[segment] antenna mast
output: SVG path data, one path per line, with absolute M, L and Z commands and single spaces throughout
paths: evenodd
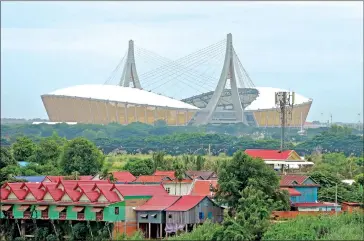
M 292 111 L 294 103 L 295 92 L 276 92 L 275 95 L 275 103 L 278 108 L 278 112 L 280 113 L 281 129 L 281 144 L 280 149 L 281 153 L 284 150 L 285 146 L 285 130 L 287 122 L 287 117 L 288 115 L 291 120 L 292 116 Z

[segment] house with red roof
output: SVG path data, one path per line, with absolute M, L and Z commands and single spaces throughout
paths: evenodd
M 190 195 L 197 196 L 208 196 L 209 198 L 213 198 L 215 194 L 215 191 L 217 187 L 217 180 L 195 180 L 195 181 L 191 190 Z
M 172 180 L 176 179 L 175 178 L 175 171 L 161 171 L 157 170 L 152 174 L 155 176 L 166 176 L 170 178 Z
M 166 176 L 144 175 L 140 175 L 142 176 L 138 176 L 134 182 L 135 183 L 143 183 L 156 184 L 160 184 L 164 181 L 168 181 L 166 180 L 172 181 L 172 179 L 170 177 Z
M 212 171 L 186 171 L 186 175 L 188 175 L 191 179 L 208 180 L 217 180 L 217 178 L 218 178 L 216 173 Z
M 282 151 L 278 150 L 256 149 L 246 149 L 244 153 L 253 158 L 258 158 L 262 159 L 265 163 L 271 166 L 275 169 L 279 169 L 283 170 L 282 166 L 283 167 L 288 167 L 292 169 L 298 169 L 302 166 L 311 165 L 313 165 L 313 162 L 309 162 L 302 159 L 301 158 L 294 150 L 286 150 Z
M 133 175 L 128 171 L 113 171 L 115 172 L 111 172 L 113 176 L 116 181 L 116 183 L 128 183 L 132 182 L 136 180 L 136 177 Z M 93 176 L 91 180 L 100 180 L 100 176 L 99 174 L 95 174 L 97 175 Z
M 301 157 L 293 150 L 285 150 L 283 151 L 277 150 L 257 149 L 246 149 L 245 152 L 248 155 L 254 158 L 260 158 L 267 161 L 300 161 Z
M 213 222 L 221 223 L 223 220 L 223 208 L 219 206 L 206 196 L 200 196 L 184 195 L 173 204 L 169 207 L 165 209 L 166 213 L 166 226 L 165 230 L 167 234 L 175 233 L 179 230 L 191 231 L 195 224 L 200 224 L 209 219 Z
M 115 223 L 113 231 L 114 235 L 126 230 L 131 233 L 137 229 L 136 215 L 134 209 L 143 204 L 155 195 L 160 195 L 164 196 L 168 195 L 162 185 L 118 184 L 113 184 L 106 181 L 78 181 L 58 180 L 58 182 L 50 184 L 50 182 L 40 183 L 6 183 L 1 187 L 0 194 L 0 198 L 1 207 L 0 218 L 20 219 L 21 220 L 32 219 L 36 222 L 40 220 L 79 221 L 87 221 L 94 222 L 99 221 Z M 21 233 L 25 233 L 25 226 L 20 225 Z
M 292 210 L 299 211 L 330 211 L 335 210 L 340 211 L 341 209 L 340 205 L 334 203 L 322 202 L 318 202 L 318 188 L 321 186 L 310 177 L 305 175 L 282 175 L 280 181 L 280 189 L 288 191 L 290 198 Z
M 165 236 L 165 231 L 164 231 L 166 223 L 166 217 L 165 210 L 179 200 L 182 196 L 162 195 L 154 196 L 145 203 L 135 209 L 137 217 L 138 228 L 144 232 L 146 237 L 151 238 L 161 238 Z

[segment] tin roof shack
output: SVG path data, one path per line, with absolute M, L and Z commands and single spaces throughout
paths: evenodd
M 165 230 L 167 235 L 171 233 L 175 233 L 179 230 L 183 230 L 188 231 L 192 229 L 194 224 L 199 224 L 203 223 L 206 219 L 210 219 L 213 222 L 219 222 L 219 223 L 223 221 L 223 208 L 219 206 L 206 196 L 198 196 L 186 195 L 188 196 L 183 196 L 176 202 L 171 206 L 166 209 L 166 226 Z
M 165 209 L 169 207 L 179 200 L 181 196 L 162 195 L 160 196 L 154 196 L 143 205 L 135 209 L 137 215 L 138 229 L 140 229 L 146 234 L 145 236 L 149 238 L 161 238 L 165 235 L 163 231 L 165 227 L 166 220 Z
M 137 218 L 135 210 L 138 207 L 143 205 L 151 198 L 155 195 L 160 196 L 164 196 L 169 194 L 165 190 L 162 185 L 154 185 L 132 184 L 116 184 L 114 189 L 118 193 L 123 196 L 124 200 L 125 219 L 114 223 L 114 231 L 113 229 L 114 236 L 120 234 L 125 233 L 128 235 L 132 235 L 137 229 Z
M 321 186 L 318 184 L 308 176 L 302 175 L 283 175 L 280 181 L 280 185 L 281 189 L 285 189 L 289 192 L 290 196 L 291 203 L 308 203 L 317 202 L 318 198 L 318 188 Z

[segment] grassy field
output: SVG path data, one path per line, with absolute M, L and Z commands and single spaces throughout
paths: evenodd
M 120 154 L 116 155 L 107 155 L 104 163 L 104 167 L 109 169 L 111 171 L 116 171 L 123 170 L 123 169 L 127 162 L 134 159 L 152 159 L 152 155 L 150 154 Z M 203 156 L 206 160 L 204 165 L 206 170 L 211 170 L 215 169 L 217 164 L 218 160 L 232 158 L 223 154 L 222 155 L 216 156 Z M 163 159 L 168 160 L 171 162 L 176 158 L 184 158 L 181 156 L 177 156 L 179 157 L 169 155 L 165 155 Z

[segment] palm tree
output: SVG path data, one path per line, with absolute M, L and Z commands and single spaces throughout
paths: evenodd
M 181 193 L 181 183 L 184 178 L 185 172 L 185 165 L 184 167 L 183 162 L 177 159 L 176 158 L 174 163 L 175 175 L 175 181 L 176 179 L 175 186 L 175 196 L 176 194 L 176 190 L 177 180 L 180 184 L 180 195 Z

